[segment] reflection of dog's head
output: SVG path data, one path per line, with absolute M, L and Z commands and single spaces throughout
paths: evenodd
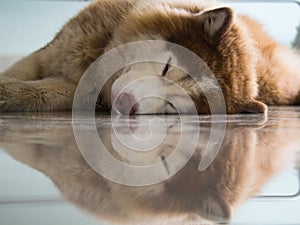
M 247 112 L 261 112 L 265 111 L 265 105 L 254 100 L 257 93 L 256 75 L 255 70 L 257 57 L 254 44 L 241 20 L 230 8 L 214 6 L 200 1 L 189 3 L 185 6 L 163 2 L 156 2 L 138 6 L 124 19 L 124 23 L 116 31 L 114 37 L 107 50 L 131 42 L 143 40 L 162 40 L 180 45 L 197 54 L 209 67 L 220 84 L 225 98 L 228 113 Z M 209 113 L 210 109 L 203 92 L 210 91 L 211 87 L 204 74 L 197 74 L 202 83 L 201 87 L 187 74 L 177 68 L 173 67 L 172 63 L 177 61 L 177 57 L 167 48 L 156 49 L 152 45 L 154 54 L 160 63 L 143 62 L 126 67 L 119 78 L 114 82 L 111 95 L 115 110 L 120 114 L 169 113 L 191 113 L 192 106 L 196 108 L 199 113 Z M 187 58 L 185 62 L 178 62 L 191 69 L 194 65 Z M 153 96 L 154 89 L 157 95 Z M 191 96 L 191 100 L 186 97 Z M 150 77 L 154 79 L 145 79 Z M 204 88 L 208 90 L 200 90 Z
M 78 206 L 103 220 L 113 221 L 117 224 L 198 224 L 205 223 L 206 219 L 220 222 L 225 218 L 230 217 L 236 206 L 258 191 L 265 183 L 271 177 L 290 161 L 294 151 L 298 149 L 299 143 L 299 124 L 295 124 L 295 120 L 285 120 L 280 113 L 276 118 L 265 125 L 267 129 L 252 127 L 249 121 L 242 125 L 235 121 L 232 125 L 227 126 L 227 132 L 221 150 L 212 164 L 203 172 L 198 171 L 198 167 L 209 136 L 207 127 L 203 123 L 197 149 L 188 163 L 176 174 L 166 181 L 145 187 L 131 187 L 114 183 L 104 178 L 94 171 L 86 162 L 78 150 L 70 123 L 59 123 L 55 120 L 45 123 L 43 119 L 24 125 L 13 120 L 12 124 L 4 123 L 0 139 L 0 147 L 7 150 L 7 153 L 16 159 L 46 174 L 56 185 L 64 197 Z M 111 126 L 104 123 L 99 124 L 98 134 L 109 152 L 116 158 L 131 165 L 142 165 L 159 162 L 161 156 L 168 157 L 178 142 L 181 130 L 177 120 L 170 121 L 168 116 L 168 124 L 159 130 L 166 130 L 167 138 L 154 152 L 150 152 L 143 157 L 142 153 L 138 154 L 128 154 L 128 150 L 121 145 L 111 131 Z M 142 138 L 148 135 L 144 121 L 133 120 L 133 124 L 129 128 L 136 137 Z M 132 139 L 127 136 L 128 130 L 118 132 L 129 145 Z M 93 156 L 91 149 L 86 149 L 94 161 L 99 164 L 99 158 Z M 192 127 L 188 125 L 183 132 L 194 133 Z M 89 130 L 86 130 L 86 139 L 88 143 L 91 136 Z M 172 170 L 172 165 L 167 165 L 162 174 L 168 169 Z M 115 171 L 112 164 L 109 170 Z M 189 143 L 185 142 L 187 149 Z

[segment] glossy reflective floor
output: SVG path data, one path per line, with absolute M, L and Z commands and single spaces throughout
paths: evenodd
M 300 205 L 299 162 L 298 151 L 300 147 L 300 108 L 292 107 L 270 108 L 268 116 L 258 115 L 236 115 L 211 117 L 207 116 L 162 116 L 110 117 L 110 115 L 97 115 L 95 120 L 83 116 L 72 118 L 71 113 L 6 114 L 0 114 L 0 220 L 1 224 L 95 224 L 211 224 L 220 223 L 243 224 L 300 224 L 299 209 Z

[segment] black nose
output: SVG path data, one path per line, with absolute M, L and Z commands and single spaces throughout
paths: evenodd
M 135 99 L 134 96 L 128 93 L 121 93 L 117 98 L 114 104 L 115 111 L 116 110 L 121 114 L 125 114 L 123 115 L 130 114 L 134 114 L 137 112 L 138 108 L 138 104 Z

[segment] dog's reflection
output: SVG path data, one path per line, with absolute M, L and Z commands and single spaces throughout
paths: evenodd
M 42 117 L 36 117 L 23 124 L 4 119 L 1 128 L 0 147 L 4 148 L 12 157 L 42 172 L 52 180 L 66 199 L 83 209 L 103 220 L 118 224 L 194 224 L 227 222 L 236 208 L 251 196 L 255 196 L 269 179 L 293 160 L 299 143 L 300 121 L 280 119 L 280 115 L 276 120 L 270 120 L 263 125 L 255 124 L 250 121 L 234 120 L 228 123 L 224 141 L 220 150 L 212 164 L 203 172 L 199 172 L 199 164 L 209 137 L 210 125 L 205 123 L 183 123 L 176 117 L 169 118 L 161 117 L 165 122 L 160 126 L 158 122 L 153 128 L 157 132 L 162 131 L 165 135 L 164 140 L 151 151 L 143 151 L 131 152 L 128 145 L 139 147 L 137 143 L 130 143 L 132 133 L 137 137 L 146 140 L 152 130 L 144 125 L 150 121 L 147 117 L 127 120 L 130 124 L 127 129 L 122 130 L 122 120 L 117 122 L 117 131 L 111 127 L 111 121 L 97 125 L 99 135 L 109 153 L 119 161 L 138 166 L 162 162 L 171 155 L 180 138 L 185 131 L 187 136 L 193 135 L 198 126 L 200 126 L 199 140 L 192 156 L 188 154 L 189 143 L 185 144 L 187 149 L 181 148 L 181 157 L 187 157 L 188 161 L 185 166 L 167 180 L 153 185 L 135 187 L 118 184 L 102 177 L 87 163 L 78 149 L 70 122 L 58 123 L 54 120 L 47 121 Z M 179 166 L 162 163 L 161 173 L 169 174 Z M 94 163 L 100 162 L 97 155 L 90 152 L 90 156 L 94 156 Z M 142 147 L 148 149 L 153 141 Z M 124 172 L 120 176 L 132 176 Z M 160 140 L 155 135 L 153 140 Z M 89 134 L 87 129 L 87 139 Z

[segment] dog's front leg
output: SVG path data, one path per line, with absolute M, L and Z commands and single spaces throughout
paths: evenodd
M 54 77 L 52 78 L 47 78 L 39 80 L 31 81 L 21 81 L 14 79 L 4 79 L 0 80 L 0 112 L 20 112 L 25 111 L 29 112 L 38 111 L 52 111 L 71 110 L 72 106 L 73 98 L 76 87 L 76 84 L 71 81 L 61 77 Z

